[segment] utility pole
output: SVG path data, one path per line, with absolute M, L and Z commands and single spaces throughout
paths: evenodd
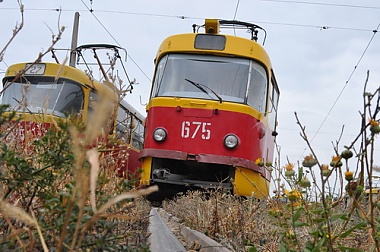
M 72 38 L 70 54 L 70 60 L 69 65 L 73 67 L 75 67 L 76 63 L 76 54 L 75 50 L 77 47 L 78 36 L 79 24 L 79 12 L 76 12 L 74 18 L 74 23 L 73 27 Z

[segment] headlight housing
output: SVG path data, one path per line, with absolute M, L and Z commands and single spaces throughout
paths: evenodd
M 228 149 L 232 149 L 236 147 L 238 145 L 239 141 L 237 136 L 233 134 L 229 134 L 225 136 L 224 140 L 224 144 Z
M 153 137 L 157 142 L 161 142 L 165 140 L 167 136 L 167 133 L 165 129 L 163 128 L 156 128 L 153 133 Z

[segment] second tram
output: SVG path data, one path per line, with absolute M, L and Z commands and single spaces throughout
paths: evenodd
M 121 176 L 138 175 L 141 164 L 138 160 L 138 154 L 143 145 L 144 129 L 143 122 L 145 117 L 131 106 L 127 101 L 118 99 L 115 87 L 92 79 L 89 75 L 79 69 L 67 65 L 49 62 L 39 62 L 37 63 L 20 63 L 9 66 L 3 79 L 2 104 L 9 104 L 9 111 L 15 111 L 18 119 L 17 126 L 12 129 L 9 138 L 17 139 L 20 143 L 27 144 L 28 140 L 43 135 L 49 127 L 54 126 L 57 121 L 65 118 L 70 115 L 78 115 L 85 124 L 92 115 L 95 102 L 98 101 L 100 92 L 115 97 L 114 104 L 109 105 L 114 107 L 112 114 L 108 115 L 106 134 L 115 134 L 121 143 L 108 149 L 102 153 L 108 153 L 116 163 L 115 167 Z

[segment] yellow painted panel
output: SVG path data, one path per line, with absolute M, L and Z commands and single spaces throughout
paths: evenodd
M 54 77 L 58 76 L 76 81 L 80 83 L 90 85 L 88 86 L 93 86 L 93 82 L 86 73 L 85 73 L 79 69 L 70 66 L 54 63 L 48 62 L 45 62 L 41 63 L 37 63 L 39 64 L 43 64 L 46 66 L 45 73 L 39 76 L 47 76 Z M 10 76 L 18 76 L 16 75 L 22 71 L 22 70 L 26 68 L 27 63 L 16 63 L 18 64 L 11 65 L 7 70 L 5 77 Z M 36 75 L 34 76 L 38 76 L 40 75 Z
M 150 183 L 151 169 L 152 161 L 152 157 L 144 157 L 144 159 L 142 163 L 142 172 L 140 182 L 141 185 L 149 185 Z
M 258 198 L 264 198 L 268 196 L 269 192 L 269 182 L 265 179 L 258 173 L 249 169 L 244 168 L 240 167 L 236 167 L 235 172 L 234 186 L 233 193 L 237 195 L 246 196 L 252 196 Z
M 241 113 L 245 114 L 250 115 L 262 121 L 264 118 L 263 114 L 251 107 L 247 105 L 234 103 L 230 102 L 226 102 L 220 103 L 219 101 L 203 100 L 202 99 L 202 103 L 195 104 L 197 100 L 189 98 L 169 97 L 157 97 L 150 100 L 146 108 L 148 111 L 152 107 L 157 107 L 155 106 L 164 107 L 172 107 L 174 108 L 178 106 L 185 108 L 209 109 L 217 109 L 221 111 L 228 111 Z
M 266 67 L 268 72 L 271 68 L 271 62 L 268 55 L 265 50 L 261 45 L 256 42 L 249 39 L 244 38 L 225 34 L 220 34 L 226 37 L 226 45 L 224 50 L 201 50 L 194 48 L 194 44 L 195 38 L 198 33 L 188 33 L 186 34 L 179 34 L 171 36 L 165 39 L 162 43 L 157 53 L 156 58 L 156 62 L 167 53 L 205 53 L 209 54 L 229 56 L 249 58 L 254 59 L 262 63 Z

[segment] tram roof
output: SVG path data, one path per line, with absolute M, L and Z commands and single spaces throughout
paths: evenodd
M 23 70 L 24 72 L 23 76 L 34 76 L 57 77 L 64 78 L 72 80 L 88 88 L 93 88 L 97 90 L 110 89 L 114 91 L 118 91 L 116 87 L 112 86 L 112 84 L 102 83 L 96 80 L 91 79 L 84 71 L 68 65 L 51 62 L 40 62 L 36 63 L 28 62 L 21 63 L 17 63 L 10 66 L 8 68 L 3 79 L 3 81 L 8 77 L 15 77 L 19 75 Z M 30 64 L 39 65 L 39 64 L 44 66 L 43 72 L 39 73 L 32 74 L 25 70 Z
M 272 68 L 270 59 L 267 53 L 263 47 L 255 41 L 245 38 L 231 35 L 221 34 L 197 33 L 187 33 L 183 34 L 178 34 L 167 37 L 161 44 L 158 50 L 155 60 L 158 60 L 166 54 L 171 53 L 207 54 L 226 56 L 249 58 L 260 62 L 270 69 Z M 202 48 L 197 45 L 198 40 L 203 36 L 206 41 L 208 36 L 214 42 L 217 37 L 221 38 L 220 41 L 225 40 L 224 48 L 212 49 L 212 47 Z

